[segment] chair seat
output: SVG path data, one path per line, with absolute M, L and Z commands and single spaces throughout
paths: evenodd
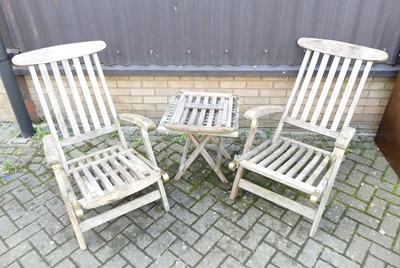
M 331 153 L 313 146 L 299 142 L 286 138 L 280 138 L 274 142 L 268 140 L 248 152 L 239 158 L 240 165 L 247 169 L 265 176 L 311 195 L 316 193 L 320 188 L 320 183 L 324 180 L 321 180 L 328 169 Z
M 118 145 L 89 155 L 82 158 L 73 159 L 68 162 L 70 169 L 67 174 L 69 178 L 74 180 L 81 194 L 81 199 L 77 200 L 83 208 L 88 209 L 107 204 L 125 197 L 139 191 L 156 182 L 161 177 L 159 169 L 153 167 L 147 162 L 138 156 L 136 152 L 132 149 L 124 149 Z

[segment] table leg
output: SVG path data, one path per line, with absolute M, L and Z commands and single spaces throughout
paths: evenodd
M 192 140 L 196 147 L 196 148 L 187 160 L 186 161 L 186 157 L 182 157 L 181 164 L 179 170 L 174 179 L 175 180 L 179 180 L 185 172 L 187 169 L 192 163 L 202 150 L 204 150 L 204 147 L 208 140 L 209 140 L 210 136 L 206 136 L 200 143 L 196 140 L 196 143 L 194 142 L 195 140 L 193 139 L 192 138 L 193 134 L 189 134 L 190 139 Z
M 220 167 L 220 162 L 221 156 L 219 152 L 217 152 L 217 163 L 215 163 L 211 156 L 208 153 L 204 148 L 204 145 L 202 149 L 200 152 L 205 159 L 208 163 L 213 169 L 217 175 L 223 183 L 228 183 L 228 181 L 224 174 L 221 172 Z M 197 137 L 193 134 L 189 134 L 189 136 L 194 144 L 197 146 L 201 143 L 200 142 Z M 220 140 L 218 148 L 222 145 L 221 142 L 222 138 L 221 136 Z M 205 136 L 208 137 L 210 136 Z M 218 160 L 219 157 L 219 162 Z

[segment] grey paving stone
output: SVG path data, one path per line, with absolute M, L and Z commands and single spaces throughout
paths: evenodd
M 141 251 L 141 250 L 134 245 L 135 244 L 129 243 L 120 253 L 129 263 L 135 267 L 145 267 L 149 265 L 152 261 L 152 259 Z
M 368 175 L 367 175 L 365 179 L 365 182 L 373 186 L 380 191 L 382 190 L 386 191 L 391 192 L 394 190 L 394 184 L 389 183 L 382 180 L 381 177 L 375 177 Z
M 204 234 L 203 234 L 201 238 L 196 243 L 194 246 L 195 249 L 201 253 L 204 254 L 210 250 L 219 240 L 223 235 L 223 233 L 216 229 L 212 227 Z
M 328 264 L 329 263 L 322 261 L 324 260 L 318 260 L 315 265 L 314 267 L 317 268 L 329 268 L 333 267 L 332 265 Z
M 65 259 L 54 267 L 58 268 L 70 268 L 77 267 L 76 264 L 75 264 L 68 258 Z
M 324 215 L 323 213 L 324 218 L 326 218 L 335 223 L 338 223 L 346 209 L 346 206 L 336 201 L 333 201 L 329 208 L 325 210 Z
M 244 236 L 245 232 L 242 228 L 235 224 L 223 218 L 220 218 L 215 224 L 214 226 L 237 241 L 238 241 Z
M 220 249 L 216 247 L 217 248 L 213 248 L 202 260 L 197 266 L 197 267 L 201 268 L 218 267 L 225 258 L 228 255 Z
M 169 194 L 168 198 L 170 198 L 179 204 L 187 208 L 190 208 L 196 201 L 196 200 L 189 196 L 185 194 L 178 190 L 176 190 Z
M 192 225 L 192 229 L 193 228 L 198 232 L 201 234 L 202 234 L 208 230 L 220 217 L 220 215 L 214 211 L 210 210 L 200 217 L 200 219 Z
M 271 258 L 276 251 L 276 250 L 267 244 L 266 243 L 262 243 L 254 252 L 246 263 L 246 266 L 251 267 L 264 267 L 271 259 Z
M 367 202 L 370 201 L 370 200 L 373 195 L 376 188 L 370 185 L 365 183 L 361 183 L 361 185 L 358 190 L 357 193 L 357 197 Z
M 259 210 L 257 208 L 251 207 L 240 219 L 237 223 L 240 226 L 247 230 L 260 218 L 263 213 Z
M 383 268 L 385 267 L 385 263 L 382 261 L 371 255 L 368 255 L 365 262 L 364 267 L 367 268 Z
M 29 240 L 35 248 L 41 255 L 46 255 L 57 247 L 55 242 L 42 230 L 39 231 L 29 238 Z
M 392 168 L 389 166 L 386 171 L 385 174 L 385 175 L 381 178 L 385 181 L 389 182 L 393 184 L 396 184 L 398 182 L 399 178 Z
M 223 236 L 219 241 L 217 244 L 222 250 L 238 260 L 242 263 L 246 262 L 245 261 L 251 253 L 250 251 L 234 240 L 226 236 Z
M 359 267 L 359 265 L 347 258 L 328 248 L 325 248 L 322 253 L 321 256 L 322 259 L 336 267 L 348 267 L 350 268 L 355 267 Z
M 282 221 L 291 226 L 295 226 L 298 222 L 302 216 L 292 211 L 288 210 L 282 215 L 281 220 Z
M 102 265 L 103 268 L 112 268 L 127 267 L 127 262 L 119 255 L 114 255 L 112 258 Z
M 199 253 L 198 253 L 192 248 L 182 241 L 178 240 L 176 240 L 169 248 L 170 252 L 171 251 L 177 256 L 185 262 L 191 266 L 195 266 L 199 261 L 202 257 Z
M 107 262 L 109 260 L 114 256 L 123 248 L 129 243 L 129 240 L 126 238 L 121 234 L 119 234 L 113 239 L 109 242 L 100 248 L 95 254 L 96 257 L 103 263 Z
M 176 219 L 172 216 L 168 214 L 165 214 L 164 216 L 158 219 L 150 226 L 145 230 L 154 238 L 158 237 L 161 233 L 168 229 L 168 227 L 176 221 Z
M 364 173 L 364 174 L 368 174 L 373 177 L 377 178 L 381 178 L 383 174 L 383 172 L 375 169 L 363 164 L 356 164 L 355 169 L 356 169 Z
M 378 227 L 379 223 L 379 220 L 359 211 L 352 208 L 350 208 L 346 211 L 345 215 L 360 223 L 368 226 L 374 229 Z
M 144 229 L 145 229 L 150 225 L 154 223 L 154 219 L 149 216 L 144 212 L 143 211 L 138 209 L 138 210 L 131 211 L 131 212 L 125 215 L 134 223 Z
M 254 250 L 264 238 L 267 233 L 268 233 L 268 229 L 265 227 L 257 223 L 256 223 L 242 239 L 241 242 L 242 244 L 252 250 Z
M 400 206 L 399 206 L 393 204 L 389 204 L 387 211 L 390 213 L 391 213 L 395 215 L 400 216 Z
M 171 233 L 172 232 L 166 231 L 151 243 L 145 250 L 145 252 L 153 258 L 155 258 L 159 257 L 162 253 L 164 251 L 176 240 L 176 236 Z
M 385 215 L 381 224 L 380 228 L 380 232 L 392 237 L 395 237 L 398 231 L 400 223 L 400 218 L 390 214 L 385 214 Z
M 294 243 L 290 241 L 278 234 L 273 231 L 269 233 L 264 241 L 267 242 L 267 243 L 280 251 L 284 252 L 291 257 L 295 257 L 298 253 L 300 249 L 301 248 Z
M 46 261 L 52 266 L 62 261 L 65 257 L 70 255 L 71 253 L 79 248 L 78 244 L 75 238 L 73 238 L 68 241 L 62 244 L 57 248 L 45 256 Z
M 18 231 L 18 229 L 13 222 L 13 221 L 10 220 L 8 216 L 4 215 L 5 216 L 0 217 L 0 237 L 3 238 L 3 239 L 8 237 L 14 233 Z
M 32 236 L 40 230 L 40 226 L 37 223 L 33 222 L 33 223 L 25 227 L 12 235 L 5 240 L 6 244 L 10 247 L 13 247 L 18 244 Z
M 127 238 L 136 245 L 143 249 L 149 245 L 152 241 L 152 237 L 149 235 L 143 230 L 134 224 L 131 224 L 130 226 L 123 231 L 124 236 Z
M 368 213 L 369 214 L 377 218 L 382 219 L 383 214 L 386 208 L 387 202 L 384 201 L 384 200 L 374 197 L 370 203 L 367 211 Z
M 131 224 L 131 221 L 127 218 L 123 216 L 122 216 L 113 221 L 107 228 L 100 232 L 101 237 L 105 239 L 107 241 L 109 241 L 121 232 Z
M 370 247 L 371 243 L 372 242 L 360 236 L 356 235 L 355 235 L 350 244 L 345 254 L 347 256 L 351 259 L 359 263 L 362 263 Z
M 357 189 L 354 187 L 347 184 L 341 182 L 337 180 L 336 182 L 335 180 L 335 189 L 336 189 L 347 194 L 352 195 L 356 192 Z
M 255 203 L 254 205 L 261 210 L 266 213 L 275 217 L 275 218 L 279 218 L 285 213 L 285 209 L 282 208 L 268 201 L 261 198 L 259 198 Z
M 374 166 L 372 167 L 381 171 L 385 171 L 388 165 L 388 163 L 384 157 L 382 156 L 378 156 L 375 160 L 372 166 Z
M 39 268 L 43 267 L 44 268 L 48 267 L 48 264 L 33 250 L 29 252 L 26 255 L 19 259 L 19 261 L 22 265 L 24 267 L 32 267 Z
M 12 200 L 2 205 L 3 210 L 7 213 L 10 219 L 14 222 L 19 218 L 25 215 L 26 213 L 26 211 L 24 207 L 15 199 Z
M 285 223 L 282 222 L 268 215 L 263 215 L 259 221 L 259 222 L 263 224 L 268 228 L 274 230 L 275 232 L 280 234 L 284 236 L 287 236 L 291 229 L 291 227 Z
M 347 217 L 343 217 L 340 221 L 334 233 L 334 235 L 338 237 L 347 242 L 351 241 L 350 240 L 353 236 L 357 226 L 357 222 L 354 221 Z
M 336 200 L 340 201 L 345 204 L 358 210 L 363 211 L 366 209 L 367 205 L 368 204 L 364 202 L 357 199 L 353 197 L 343 193 L 339 193 L 337 197 L 336 196 Z
M 175 204 L 170 211 L 170 213 L 176 217 L 178 219 L 189 225 L 191 225 L 197 218 L 197 216 L 182 206 L 178 204 Z
M 394 267 L 398 267 L 398 266 L 400 262 L 400 255 L 396 254 L 385 248 L 376 244 L 372 244 L 370 249 L 370 253 L 376 257 L 384 261 L 385 262 L 390 264 L 394 266 Z
M 174 222 L 174 224 L 168 229 L 171 231 L 178 237 L 190 245 L 194 245 L 192 244 L 199 238 L 199 234 L 180 221 L 178 220 Z
M 210 195 L 206 195 L 208 196 L 205 196 L 193 206 L 190 210 L 196 214 L 198 215 L 202 215 L 208 211 L 210 207 L 214 205 L 216 201 L 216 198 Z
M 279 267 L 296 268 L 300 268 L 304 266 L 287 256 L 280 252 L 279 252 L 273 257 L 272 262 Z
M 207 181 L 203 182 L 202 181 L 201 185 L 194 190 L 189 195 L 197 200 L 199 200 L 204 196 L 212 189 L 214 188 L 214 185 Z
M 177 257 L 168 250 L 167 250 L 150 265 L 149 267 L 155 268 L 160 267 L 173 267 L 173 264 L 177 261 L 178 257 Z
M 0 241 L 0 256 L 5 253 L 8 249 L 8 247 L 3 243 L 5 242 L 2 242 L 1 238 Z
M 347 244 L 343 241 L 339 239 L 330 233 L 324 232 L 326 231 L 318 230 L 315 236 L 315 240 L 316 240 L 329 247 L 333 249 L 337 252 L 340 253 L 344 253 L 345 249 L 347 246 Z
M 212 205 L 212 210 L 216 211 L 219 214 L 223 216 L 231 221 L 236 222 L 241 217 L 241 213 L 234 209 L 230 206 L 222 202 L 216 202 L 213 207 Z
M 32 250 L 32 248 L 29 244 L 25 242 L 26 243 L 22 243 L 11 249 L 2 255 L 0 257 L 0 264 L 4 267 L 6 267 L 12 263 L 17 260 L 28 252 Z
M 244 265 L 232 257 L 231 256 L 227 256 L 229 257 L 222 263 L 221 268 L 233 268 L 231 267 L 238 268 L 245 267 Z
M 318 258 L 324 247 L 319 243 L 311 239 L 309 239 L 301 250 L 301 252 L 297 259 L 299 262 L 308 267 L 313 267 L 316 262 Z
M 389 237 L 384 235 L 379 232 L 372 229 L 363 225 L 360 225 L 357 230 L 357 233 L 366 238 L 387 248 L 390 248 L 393 242 L 393 239 Z
M 290 234 L 289 237 L 290 240 L 301 246 L 302 245 L 306 242 L 309 237 L 310 227 L 311 229 L 311 224 L 303 220 L 301 220 L 293 229 Z

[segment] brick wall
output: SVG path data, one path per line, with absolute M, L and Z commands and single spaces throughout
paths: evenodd
M 255 106 L 267 104 L 284 105 L 286 102 L 294 83 L 295 77 L 250 77 L 178 76 L 107 76 L 108 85 L 116 107 L 118 111 L 123 111 L 139 113 L 153 119 L 160 119 L 168 103 L 169 96 L 173 95 L 182 90 L 189 91 L 223 92 L 232 93 L 240 96 L 240 107 L 241 115 L 247 110 Z M 353 124 L 356 123 L 358 128 L 374 130 L 378 127 L 380 120 L 386 106 L 395 78 L 393 77 L 370 77 L 367 82 L 356 111 L 353 118 Z M 2 84 L 0 84 L 0 99 L 2 104 L 0 108 L 0 121 L 15 121 L 14 117 Z M 33 99 L 37 104 L 38 102 L 31 79 L 27 75 L 26 79 Z M 42 115 L 40 105 L 37 105 L 39 115 Z M 247 123 L 242 126 L 248 127 Z

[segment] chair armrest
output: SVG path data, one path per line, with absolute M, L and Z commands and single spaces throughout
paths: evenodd
M 345 127 L 347 128 L 343 128 L 338 137 L 335 143 L 335 147 L 344 150 L 346 150 L 349 144 L 356 132 L 356 129 L 355 129 L 351 127 Z
M 49 166 L 51 166 L 55 164 L 59 164 L 61 162 L 57 151 L 55 142 L 52 136 L 51 135 L 47 135 L 43 137 L 43 144 L 46 160 Z
M 122 122 L 136 125 L 145 130 L 148 131 L 154 130 L 156 127 L 156 126 L 153 121 L 141 115 L 135 114 L 130 114 L 124 113 L 119 115 L 118 117 Z
M 244 113 L 244 118 L 250 120 L 258 119 L 258 118 L 269 114 L 282 112 L 284 111 L 284 107 L 280 106 L 275 106 L 269 105 L 267 106 L 260 106 L 253 108 L 249 110 Z

